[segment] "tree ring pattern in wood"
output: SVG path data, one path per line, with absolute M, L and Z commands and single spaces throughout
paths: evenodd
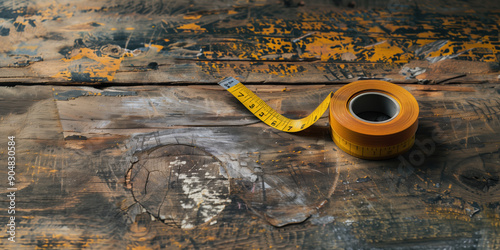
M 230 202 L 229 195 L 229 180 L 220 172 L 224 171 L 219 160 L 202 149 L 196 147 L 183 145 L 168 145 L 154 148 L 150 150 L 137 154 L 137 160 L 129 171 L 129 177 L 128 181 L 131 186 L 134 198 L 140 204 L 152 215 L 167 224 L 172 224 L 184 229 L 190 229 L 205 223 L 214 223 L 213 218 L 223 211 L 226 205 Z

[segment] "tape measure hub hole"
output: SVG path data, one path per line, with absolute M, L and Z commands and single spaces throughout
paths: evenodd
M 352 115 L 356 118 L 362 121 L 375 124 L 388 122 L 394 119 L 399 114 L 400 110 L 400 106 L 398 102 L 392 97 L 386 94 L 378 92 L 366 92 L 356 96 L 350 100 L 349 105 L 349 110 Z

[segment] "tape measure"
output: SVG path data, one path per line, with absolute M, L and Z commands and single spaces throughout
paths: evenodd
M 287 132 L 296 132 L 304 130 L 316 122 L 330 106 L 329 120 L 332 138 L 338 147 L 348 154 L 364 159 L 388 159 L 403 153 L 411 148 L 414 143 L 419 111 L 418 104 L 414 97 L 402 87 L 388 82 L 376 80 L 369 80 L 353 82 L 342 87 L 334 93 L 332 91 L 311 114 L 301 119 L 289 119 L 278 113 L 236 79 L 230 76 L 218 83 L 239 100 L 246 108 L 262 121 L 273 128 Z

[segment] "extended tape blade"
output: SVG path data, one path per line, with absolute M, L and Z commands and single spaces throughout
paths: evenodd
M 228 77 L 218 83 L 227 90 L 234 96 L 251 112 L 258 118 L 265 123 L 270 126 L 281 131 L 290 132 L 299 132 L 309 127 L 317 121 L 325 112 L 328 109 L 333 92 L 331 92 L 315 110 L 309 116 L 299 119 L 290 119 L 278 113 L 250 90 L 236 79 L 232 77 Z

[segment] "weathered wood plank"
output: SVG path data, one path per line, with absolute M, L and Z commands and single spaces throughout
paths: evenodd
M 326 115 L 310 129 L 296 134 L 279 132 L 258 122 L 228 93 L 217 86 L 164 87 L 160 86 L 117 87 L 102 89 L 86 87 L 39 86 L 2 88 L 0 98 L 3 109 L 0 119 L 0 161 L 6 162 L 7 135 L 16 135 L 16 203 L 16 248 L 50 247 L 55 248 L 171 248 L 175 247 L 194 248 L 346 248 L 444 247 L 499 248 L 499 202 L 500 88 L 494 84 L 467 85 L 404 85 L 418 99 L 421 111 L 416 146 L 400 159 L 369 161 L 354 158 L 340 151 L 329 138 Z M 254 86 L 248 86 L 280 112 L 291 117 L 302 117 L 338 86 Z M 160 203 L 148 203 L 134 191 L 141 176 L 132 170 L 137 166 L 143 166 L 150 171 L 176 169 L 170 176 L 184 176 L 177 184 L 154 174 L 143 184 L 157 202 L 167 196 L 165 207 L 177 207 L 175 214 L 188 217 L 183 227 L 181 216 L 170 221 L 166 212 L 147 211 L 163 207 Z M 208 178 L 189 173 L 191 169 L 216 177 L 222 188 L 229 182 L 229 194 L 219 191 L 214 192 Z M 198 216 L 188 213 L 185 209 L 194 203 L 200 208 Z M 157 149 L 166 149 L 166 155 L 149 155 Z M 8 215 L 6 210 L 0 214 L 1 221 L 7 221 Z M 0 191 L 5 194 L 7 181 L 0 183 Z M 7 248 L 14 245 L 3 239 L 0 245 Z M 203 210 L 218 206 L 221 199 L 224 209 Z M 183 196 L 185 190 L 196 190 L 197 186 L 202 189 Z M 7 177 L 7 169 L 2 167 L 0 176 Z M 142 165 L 144 159 L 159 162 Z M 1 199 L 2 207 L 8 207 L 7 199 Z M 287 227 L 273 227 L 293 223 Z
M 93 1 L 74 2 L 38 0 L 0 3 L 2 21 L 0 27 L 0 83 L 54 83 L 65 84 L 76 83 L 93 84 L 112 83 L 116 84 L 143 83 L 214 83 L 227 76 L 235 76 L 247 83 L 320 83 L 350 82 L 358 79 L 379 78 L 405 83 L 437 83 L 460 77 L 460 82 L 499 82 L 498 1 L 483 1 L 484 8 L 476 6 L 472 1 L 448 1 L 444 4 L 455 6 L 453 10 L 447 10 L 434 1 L 406 4 L 383 1 L 371 4 L 377 8 L 341 8 L 327 1 L 313 1 L 304 6 L 289 8 L 273 1 L 237 2 L 213 1 L 194 1 L 188 6 L 182 3 L 166 3 L 162 1 Z M 438 70 L 445 66 L 446 70 Z

